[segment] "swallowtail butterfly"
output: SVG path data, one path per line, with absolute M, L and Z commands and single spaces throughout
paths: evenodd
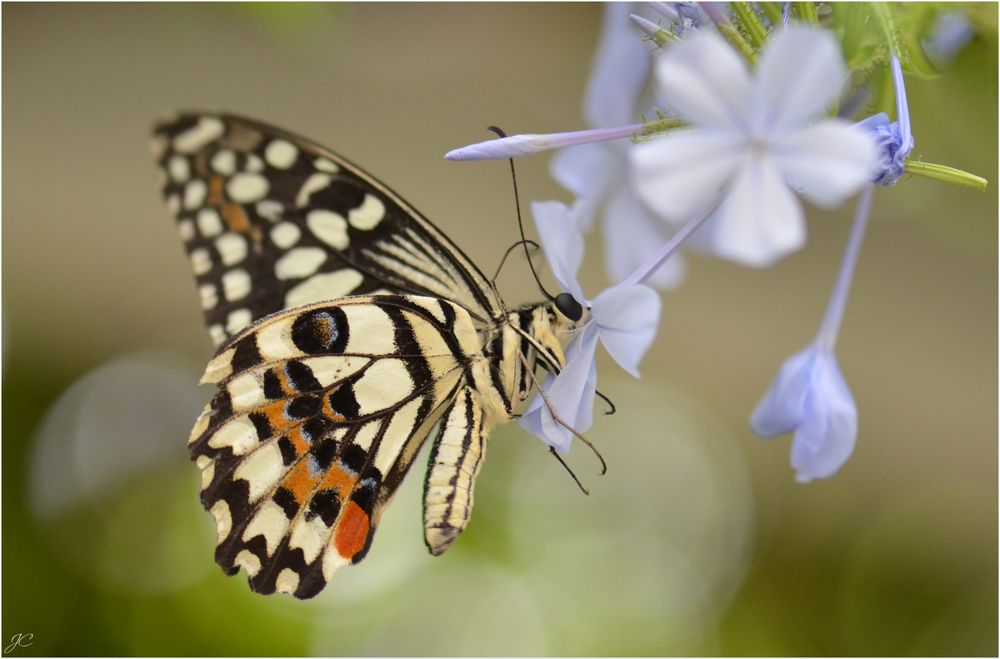
M 533 389 L 536 366 L 557 372 L 564 364 L 563 350 L 577 324 L 549 303 L 507 309 L 491 282 L 449 238 L 388 187 L 332 151 L 280 129 L 232 115 L 189 112 L 156 126 L 152 147 L 163 175 L 163 192 L 189 256 L 209 332 L 217 348 L 201 382 L 217 385 L 216 395 L 197 420 L 189 438 L 189 449 L 202 474 L 201 501 L 217 524 L 216 560 L 229 575 L 245 569 L 252 589 L 261 593 L 286 592 L 303 599 L 317 595 L 340 566 L 359 562 L 368 551 L 378 520 L 433 428 L 437 426 L 424 483 L 425 543 L 434 556 L 446 551 L 468 523 L 473 503 L 473 490 L 492 427 L 509 419 Z

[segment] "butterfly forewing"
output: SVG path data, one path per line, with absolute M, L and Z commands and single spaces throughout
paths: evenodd
M 231 115 L 198 113 L 182 115 L 156 126 L 154 144 L 164 179 L 163 194 L 175 217 L 197 281 L 206 323 L 217 346 L 258 318 L 283 309 L 348 295 L 388 292 L 427 295 L 453 301 L 481 321 L 496 316 L 502 306 L 482 273 L 447 237 L 385 185 L 340 156 L 305 139 L 267 125 Z

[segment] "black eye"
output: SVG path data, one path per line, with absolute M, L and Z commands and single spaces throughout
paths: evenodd
M 563 316 L 574 322 L 579 321 L 582 316 L 583 309 L 579 302 L 569 293 L 563 292 L 556 296 L 554 302 L 555 306 Z

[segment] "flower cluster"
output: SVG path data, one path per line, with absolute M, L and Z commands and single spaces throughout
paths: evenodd
M 835 33 L 824 28 L 813 3 L 786 3 L 720 5 L 709 3 L 647 3 L 635 14 L 628 3 L 609 4 L 583 107 L 587 130 L 546 134 L 519 135 L 462 147 L 445 155 L 454 160 L 509 158 L 559 148 L 551 173 L 576 199 L 571 207 L 555 201 L 533 203 L 534 218 L 552 273 L 562 288 L 590 313 L 568 349 L 564 371 L 548 377 L 522 417 L 522 426 L 562 453 L 568 450 L 574 434 L 590 428 L 596 383 L 595 353 L 599 342 L 627 372 L 638 377 L 638 363 L 655 338 L 661 303 L 654 289 L 679 284 L 684 268 L 679 249 L 683 244 L 705 254 L 752 267 L 768 267 L 805 245 L 807 231 L 800 196 L 817 207 L 835 208 L 860 191 L 854 223 L 827 311 L 814 341 L 787 361 L 751 416 L 751 427 L 764 438 L 794 433 L 791 462 L 799 482 L 834 475 L 852 453 L 858 430 L 857 408 L 833 354 L 852 275 L 868 220 L 874 188 L 895 185 L 906 172 L 982 188 L 986 182 L 958 170 L 909 160 L 913 145 L 902 64 L 915 56 L 894 50 L 902 42 L 879 10 L 869 23 L 886 27 L 881 50 L 848 68 Z M 861 71 L 887 71 L 895 90 L 894 122 L 882 111 L 860 120 L 845 113 L 864 90 L 847 88 Z M 575 278 L 583 257 L 583 234 L 600 224 L 604 231 L 607 272 L 616 284 L 589 300 Z M 833 7 L 832 12 L 865 10 Z

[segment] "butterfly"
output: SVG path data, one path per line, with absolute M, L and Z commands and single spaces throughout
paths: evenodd
M 156 125 L 152 147 L 161 172 L 163 193 L 191 262 L 208 331 L 217 348 L 201 380 L 218 388 L 193 427 L 187 446 L 202 475 L 201 500 L 217 526 L 216 562 L 231 576 L 243 568 L 253 591 L 311 598 L 321 591 L 338 568 L 361 561 L 368 551 L 381 514 L 436 426 L 424 483 L 423 512 L 426 546 L 436 556 L 448 549 L 470 521 L 475 483 L 493 426 L 509 420 L 534 389 L 536 368 L 557 372 L 565 365 L 564 349 L 580 321 L 580 311 L 551 301 L 507 309 L 493 284 L 448 237 L 387 186 L 341 156 L 302 137 L 256 121 L 227 114 L 185 113 Z

